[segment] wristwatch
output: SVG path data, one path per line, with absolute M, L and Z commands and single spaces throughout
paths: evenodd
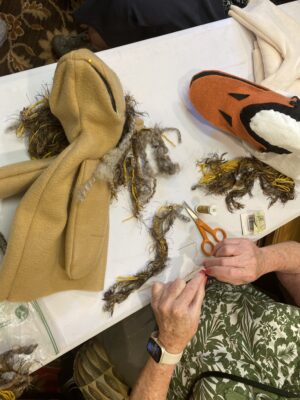
M 170 364 L 168 365 L 176 364 L 179 362 L 182 356 L 183 352 L 175 354 L 167 352 L 167 351 L 159 341 L 158 338 L 158 331 L 154 331 L 151 335 L 148 341 L 147 346 L 147 350 L 148 352 L 155 361 L 160 364 Z

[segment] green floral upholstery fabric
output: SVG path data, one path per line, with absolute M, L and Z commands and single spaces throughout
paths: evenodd
M 300 393 L 300 312 L 299 308 L 276 302 L 250 285 L 234 286 L 210 280 L 207 286 L 206 296 L 198 331 L 186 349 L 183 356 L 174 373 L 171 383 L 167 399 L 172 400 L 192 399 L 197 400 L 246 400 L 250 399 L 269 400 L 286 398 L 240 383 L 220 378 L 211 377 L 202 379 L 195 383 L 192 396 L 189 396 L 189 392 L 198 376 L 205 371 L 220 371 L 245 378 L 294 393 Z

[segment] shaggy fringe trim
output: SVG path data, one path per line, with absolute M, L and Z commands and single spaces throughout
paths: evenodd
M 24 108 L 20 113 L 18 122 L 15 127 L 17 137 L 22 137 L 26 139 L 28 151 L 31 159 L 41 159 L 56 156 L 62 152 L 69 144 L 60 121 L 51 113 L 49 102 L 49 92 L 47 89 L 45 94 L 37 97 L 37 101 L 28 107 Z
M 105 301 L 104 310 L 113 313 L 114 306 L 124 301 L 130 294 L 138 289 L 151 277 L 160 273 L 166 267 L 168 259 L 168 244 L 166 239 L 166 235 L 173 225 L 176 219 L 179 219 L 185 222 L 189 222 L 189 218 L 181 214 L 183 206 L 175 204 L 171 204 L 160 207 L 154 216 L 150 230 L 150 233 L 153 243 L 154 258 L 148 262 L 144 270 L 113 284 L 104 294 L 103 300 Z

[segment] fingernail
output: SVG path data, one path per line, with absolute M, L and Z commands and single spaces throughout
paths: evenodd
M 205 268 L 203 269 L 200 271 L 199 270 L 199 274 L 205 274 L 203 275 L 207 276 L 207 271 Z

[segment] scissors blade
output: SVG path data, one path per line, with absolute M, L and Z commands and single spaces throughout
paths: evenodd
M 184 207 L 188 213 L 191 218 L 195 221 L 199 218 L 198 217 L 185 201 L 184 200 L 183 205 Z

